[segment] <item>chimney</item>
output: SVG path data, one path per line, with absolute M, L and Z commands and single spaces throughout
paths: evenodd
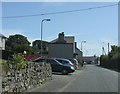
M 63 41 L 64 39 L 64 32 L 60 33 L 59 32 L 58 39 L 59 41 Z
M 59 33 L 58 37 L 58 41 L 56 42 L 61 43 L 66 43 L 66 41 L 64 39 L 64 32 L 60 33 Z

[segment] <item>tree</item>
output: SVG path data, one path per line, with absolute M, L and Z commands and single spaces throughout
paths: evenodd
M 13 51 L 15 53 L 23 53 L 25 50 L 28 54 L 29 53 L 33 50 L 32 49 L 30 45 L 30 43 L 27 38 L 27 37 L 24 36 L 19 34 L 17 34 L 13 35 L 9 36 L 9 37 L 6 41 L 6 50 L 11 51 Z
M 120 47 L 113 45 L 115 46 L 111 46 L 112 49 L 111 52 L 113 55 L 117 53 L 118 53 L 118 48 Z
M 41 50 L 41 40 L 35 40 L 35 42 L 34 40 L 32 44 L 33 48 L 33 51 L 34 53 L 37 52 L 39 53 Z M 47 52 L 48 51 L 47 47 L 48 49 L 48 42 L 46 41 L 42 41 L 42 52 Z
M 110 47 L 112 48 L 111 53 L 111 54 L 113 58 L 118 58 L 119 57 L 120 59 L 120 47 L 118 46 L 114 46 L 116 45 Z

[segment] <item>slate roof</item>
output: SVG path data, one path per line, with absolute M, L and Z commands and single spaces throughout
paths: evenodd
M 67 43 L 74 43 L 74 36 L 65 36 L 64 39 Z M 50 42 L 50 43 L 54 43 L 57 42 L 58 38 L 55 39 Z

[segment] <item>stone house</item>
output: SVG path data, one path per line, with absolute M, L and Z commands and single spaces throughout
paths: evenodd
M 49 57 L 64 58 L 68 59 L 71 58 L 75 58 L 80 62 L 78 63 L 82 63 L 82 53 L 77 47 L 77 43 L 75 41 L 75 37 L 73 36 L 66 36 L 65 37 L 64 32 L 60 33 L 59 32 L 58 38 L 53 40 L 49 43 L 48 49 L 48 53 Z

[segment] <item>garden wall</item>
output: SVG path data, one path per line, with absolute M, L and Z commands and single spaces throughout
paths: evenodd
M 19 70 L 17 69 L 16 68 L 15 64 L 9 64 L 9 69 L 6 73 L 3 69 L 2 74 L 2 91 L 3 93 L 18 92 L 23 92 L 31 89 L 41 85 L 48 81 L 52 79 L 52 72 L 50 64 L 46 63 L 42 63 L 30 62 L 25 62 L 24 66 L 25 67 Z

